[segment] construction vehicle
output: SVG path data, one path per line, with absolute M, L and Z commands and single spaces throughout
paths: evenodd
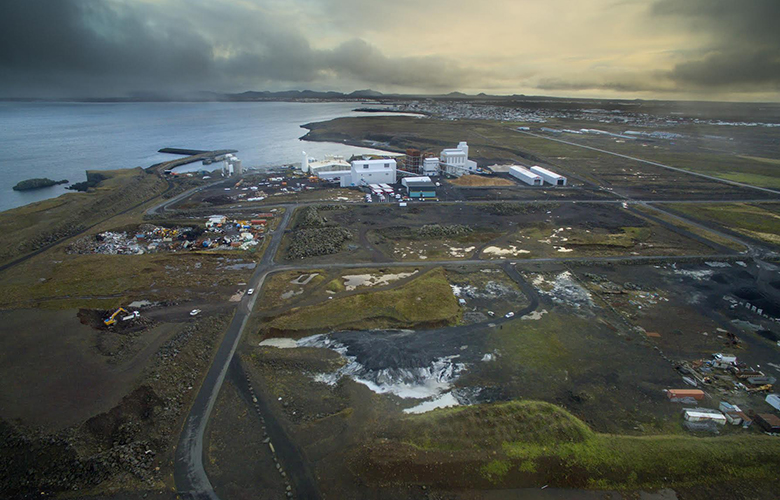
M 140 312 L 138 311 L 132 311 L 134 312 L 129 313 L 129 315 L 122 318 L 123 321 L 127 321 L 140 317 Z
M 104 325 L 109 326 L 113 325 L 117 322 L 116 317 L 121 313 L 128 313 L 128 311 L 123 308 L 120 307 L 108 318 L 104 320 Z
M 773 386 L 770 384 L 766 384 L 761 386 L 750 388 L 747 389 L 747 392 L 753 393 L 762 392 L 767 392 L 772 390 Z

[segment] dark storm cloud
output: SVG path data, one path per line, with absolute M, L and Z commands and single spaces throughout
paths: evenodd
M 675 19 L 694 34 L 703 33 L 711 40 L 705 48 L 706 53 L 703 57 L 679 62 L 668 75 L 675 82 L 703 87 L 722 87 L 751 90 L 757 88 L 772 90 L 780 89 L 780 31 L 777 24 L 780 19 L 780 0 L 659 0 L 652 8 L 653 14 L 660 19 Z
M 234 90 L 260 85 L 292 85 L 323 81 L 346 80 L 368 84 L 408 85 L 423 88 L 447 88 L 458 84 L 456 76 L 464 73 L 442 58 L 391 58 L 363 40 L 356 39 L 343 43 L 331 50 L 317 50 L 291 25 L 245 5 L 219 2 L 173 0 L 155 3 L 110 1 L 92 2 L 73 0 L 0 0 L 0 95 L 82 94 L 105 95 L 142 89 L 165 90 L 227 89 Z

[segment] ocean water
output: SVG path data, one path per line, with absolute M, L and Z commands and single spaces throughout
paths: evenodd
M 346 116 L 361 116 L 367 113 L 352 112 L 357 103 L 291 103 L 287 102 L 229 103 L 30 103 L 0 102 L 0 211 L 67 193 L 63 185 L 33 191 L 17 192 L 11 189 L 19 181 L 30 178 L 46 177 L 56 180 L 68 179 L 71 183 L 86 180 L 85 171 L 149 166 L 155 163 L 175 159 L 175 155 L 157 153 L 163 146 L 206 150 L 219 149 L 236 149 L 245 167 L 267 167 L 300 162 L 301 150 L 316 158 L 331 154 L 349 155 L 377 151 L 369 148 L 359 148 L 333 143 L 313 143 L 298 140 L 307 132 L 301 125 Z

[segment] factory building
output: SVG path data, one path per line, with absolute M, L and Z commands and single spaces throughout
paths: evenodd
M 397 164 L 395 159 L 376 159 L 374 160 L 359 160 L 351 162 L 351 169 L 348 176 L 342 176 L 340 180 L 341 187 L 358 186 L 366 186 L 370 184 L 379 184 L 383 183 L 390 184 L 395 184 L 396 180 L 396 176 Z
M 442 150 L 440 156 L 440 165 L 442 170 L 448 174 L 457 177 L 464 175 L 473 173 L 477 171 L 477 163 L 468 159 L 469 148 L 467 142 L 460 142 L 456 148 Z
M 529 185 L 534 186 L 543 186 L 543 180 L 541 176 L 536 174 L 525 168 L 520 166 L 511 166 L 509 169 L 509 175 Z
M 437 176 L 439 173 L 439 165 L 440 163 L 439 158 L 433 157 L 425 157 L 419 170 L 422 175 L 427 176 Z
M 552 185 L 557 186 L 566 186 L 567 182 L 566 177 L 560 175 L 547 169 L 537 166 L 531 166 L 530 171 L 538 175 L 546 182 Z
M 322 173 L 341 172 L 349 173 L 351 170 L 351 164 L 345 160 L 343 156 L 327 156 L 322 160 L 317 160 L 309 158 L 307 154 L 303 151 L 300 169 L 303 173 L 314 175 L 318 175 Z
M 407 193 L 410 198 L 436 198 L 436 187 L 430 177 L 424 176 L 418 177 L 406 177 L 401 180 L 401 184 L 407 189 Z
M 235 175 L 239 176 L 243 174 L 242 161 L 233 154 L 226 154 L 223 158 L 222 175 L 226 177 L 230 177 Z

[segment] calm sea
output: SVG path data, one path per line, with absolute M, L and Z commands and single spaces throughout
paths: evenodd
M 360 116 L 366 114 L 353 112 L 356 103 L 298 103 L 276 102 L 252 103 L 18 103 L 0 102 L 0 211 L 66 193 L 63 185 L 34 191 L 16 192 L 11 189 L 20 180 L 41 177 L 76 182 L 85 180 L 85 170 L 147 167 L 158 162 L 175 159 L 174 155 L 156 153 L 162 147 L 174 147 L 209 150 L 216 149 L 236 149 L 245 167 L 267 167 L 300 162 L 301 151 L 305 150 L 311 156 L 320 158 L 327 154 L 349 155 L 377 150 L 351 147 L 342 144 L 302 142 L 298 139 L 307 132 L 300 125 L 345 116 Z

